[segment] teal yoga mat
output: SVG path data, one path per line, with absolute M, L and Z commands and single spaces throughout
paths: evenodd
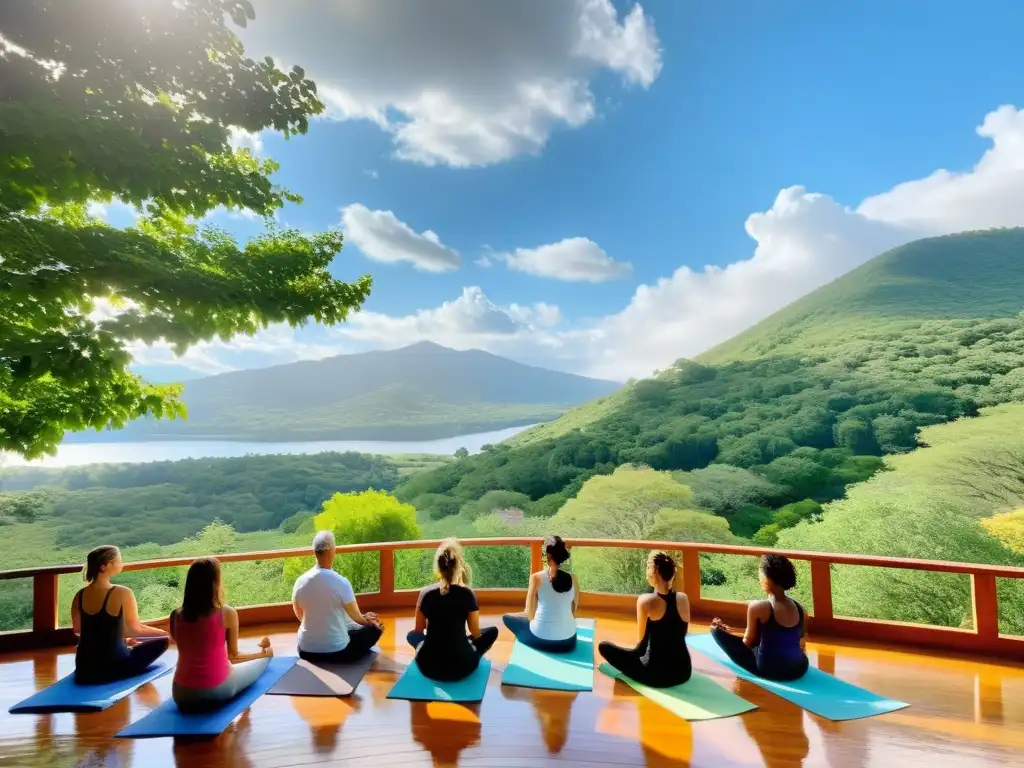
M 594 661 L 594 624 L 592 620 L 577 623 L 577 641 L 574 651 L 567 653 L 549 653 L 538 651 L 517 640 L 501 681 L 503 685 L 566 691 L 588 691 L 593 689 Z
M 415 660 L 411 661 L 386 698 L 416 701 L 473 702 L 481 701 L 485 693 L 491 668 L 491 662 L 484 657 L 478 667 L 470 676 L 459 681 L 447 682 L 431 680 L 421 673 Z
M 687 637 L 688 646 L 716 660 L 739 677 L 749 681 L 813 713 L 830 720 L 839 721 L 858 719 L 891 712 L 908 707 L 907 703 L 883 697 L 837 678 L 814 667 L 798 680 L 787 682 L 775 682 L 753 675 L 732 662 L 709 634 L 698 634 Z
M 672 712 L 681 718 L 690 721 L 708 720 L 734 716 L 755 709 L 754 705 L 722 687 L 710 678 L 694 671 L 690 680 L 684 684 L 668 688 L 652 688 L 627 677 L 604 662 L 599 668 L 601 672 L 628 685 L 640 694 Z

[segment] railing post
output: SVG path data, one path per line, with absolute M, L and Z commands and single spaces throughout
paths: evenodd
M 57 574 L 45 573 L 33 575 L 33 610 L 32 627 L 34 633 L 53 633 L 57 628 L 58 622 L 59 583 Z
M 530 569 L 530 574 L 536 573 L 543 569 L 542 554 L 542 543 L 540 540 L 531 542 L 530 547 L 531 558 Z
M 379 594 L 384 598 L 389 599 L 393 596 L 395 587 L 394 550 L 388 549 L 381 549 L 379 553 Z
M 816 624 L 821 628 L 826 629 L 833 619 L 832 587 L 831 578 L 831 563 L 824 560 L 811 560 L 811 580 L 813 615 L 812 626 Z
M 684 549 L 682 555 L 682 583 L 683 589 L 691 603 L 700 600 L 701 596 L 701 577 L 700 568 L 699 551 L 692 549 Z
M 998 621 L 998 602 L 995 576 L 991 574 L 971 574 L 974 630 L 979 637 L 989 640 L 996 640 L 999 634 Z

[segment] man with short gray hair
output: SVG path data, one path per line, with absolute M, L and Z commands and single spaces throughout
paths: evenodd
M 307 661 L 342 663 L 353 661 L 369 652 L 382 636 L 383 625 L 374 613 L 361 613 L 350 581 L 333 570 L 336 548 L 333 532 L 324 530 L 317 533 L 312 545 L 317 564 L 297 579 L 293 589 L 293 609 L 300 622 L 298 641 L 299 656 Z

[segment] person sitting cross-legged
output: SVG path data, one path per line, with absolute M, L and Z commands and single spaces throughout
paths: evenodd
M 337 550 L 334 535 L 331 531 L 321 531 L 312 539 L 316 565 L 297 579 L 294 586 L 292 599 L 294 613 L 301 623 L 298 633 L 298 650 L 300 658 L 313 662 L 345 663 L 356 660 L 369 652 L 382 637 L 383 625 L 374 612 L 361 613 L 350 581 L 332 569 Z

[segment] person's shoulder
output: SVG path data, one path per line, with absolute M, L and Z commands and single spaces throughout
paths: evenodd
M 748 612 L 760 618 L 766 618 L 772 613 L 772 606 L 770 600 L 764 599 L 762 600 L 751 601 L 748 605 Z
M 426 597 L 433 593 L 438 593 L 440 589 L 440 583 L 434 583 L 424 587 L 420 590 L 420 594 L 421 598 Z
M 232 606 L 225 604 L 220 608 L 221 615 L 224 620 L 237 620 L 237 611 Z

